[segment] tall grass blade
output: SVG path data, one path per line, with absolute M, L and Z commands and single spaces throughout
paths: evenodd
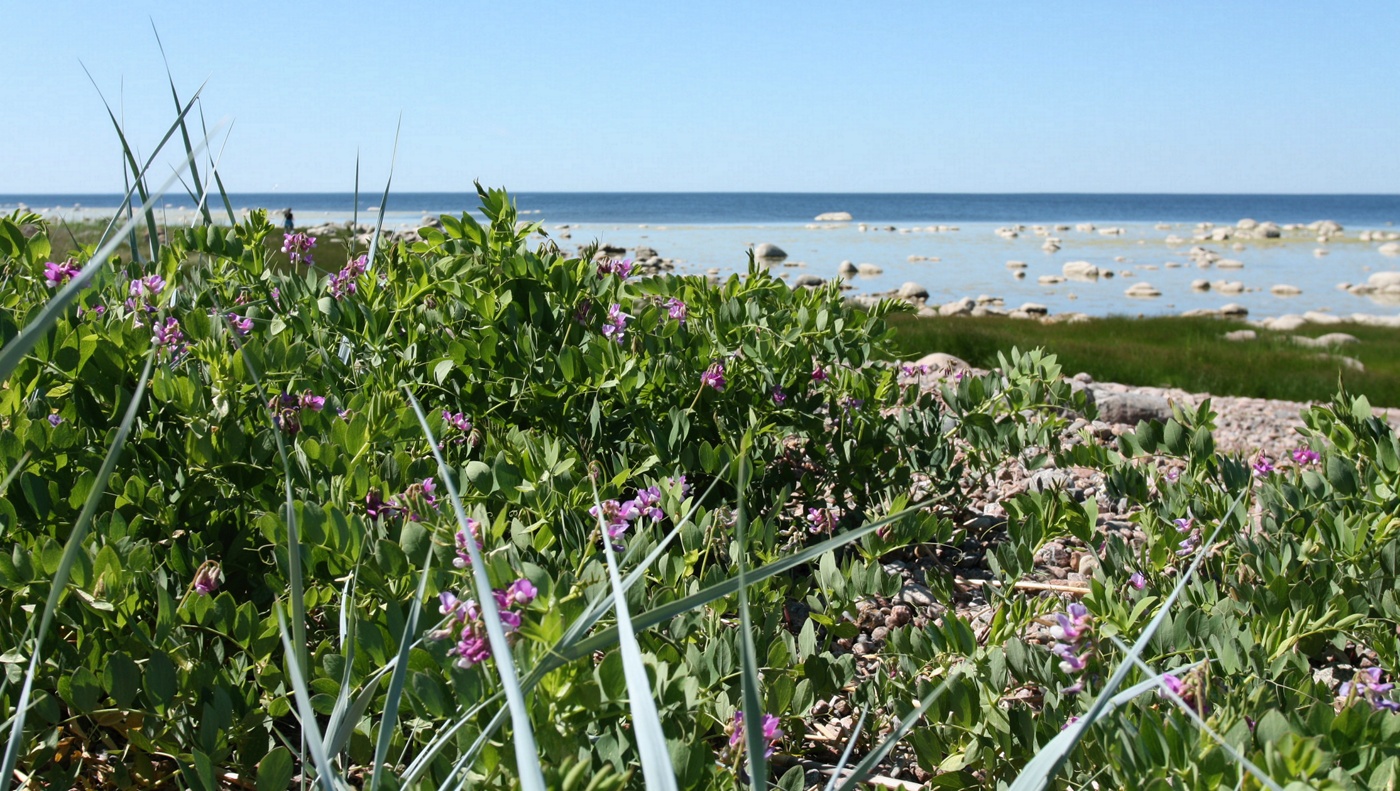
M 392 674 L 381 719 L 380 730 L 377 740 L 371 782 L 371 791 L 378 789 L 384 772 L 385 761 L 397 722 L 397 715 L 408 671 L 408 656 L 413 643 L 431 569 L 435 549 L 429 546 L 419 580 L 414 600 L 411 605 L 399 646 L 396 665 Z
M 68 283 L 61 287 L 55 295 L 15 337 L 0 350 L 0 381 L 7 380 L 23 358 L 33 347 L 41 336 L 52 328 L 61 314 L 88 285 L 103 268 L 107 259 L 120 244 L 120 238 L 136 224 L 137 219 L 134 215 L 128 219 L 121 229 L 99 248 L 83 267 Z M 174 182 L 174 178 L 168 178 L 162 187 L 142 203 L 142 211 L 147 210 L 159 200 Z M 196 155 L 204 146 L 207 140 L 196 149 Z
M 544 791 L 545 787 L 538 752 L 511 650 L 506 638 L 483 557 L 474 541 L 465 541 L 470 556 L 478 607 L 488 635 L 500 685 L 506 696 L 513 726 L 512 731 L 520 784 L 523 791 Z M 452 472 L 445 463 L 421 405 L 409 388 L 405 386 L 405 392 L 418 418 L 421 428 L 436 461 L 460 528 L 468 531 L 468 518 L 462 504 Z
M 150 21 L 165 68 L 175 106 L 178 112 L 181 108 L 181 104 L 165 50 L 154 21 L 152 17 Z M 197 166 L 190 169 L 194 193 L 206 225 L 212 225 L 212 220 L 204 196 L 204 188 L 201 182 Z M 178 123 L 185 149 L 188 155 L 193 159 L 193 149 L 183 112 L 179 118 Z
M 397 150 L 402 119 L 401 114 L 397 125 L 389 174 L 380 204 L 375 230 L 372 236 L 368 253 L 368 264 L 371 269 L 379 251 L 379 241 L 392 183 L 393 174 L 396 164 Z M 357 190 L 358 188 L 358 158 L 357 160 Z
M 211 173 L 226 211 L 230 226 L 237 224 L 234 212 L 219 173 L 218 167 L 232 130 L 233 123 L 231 120 L 217 156 L 210 160 Z M 201 103 L 200 108 L 200 114 L 201 130 L 208 140 L 208 134 Z
M 835 791 L 840 776 L 852 755 L 862 733 L 864 724 L 869 712 L 869 706 L 863 706 L 859 718 L 826 786 L 824 791 Z
M 1254 763 L 1241 753 L 1203 719 L 1200 714 L 1163 682 L 1165 674 L 1157 672 L 1138 657 L 1134 662 L 1158 687 L 1159 694 L 1164 695 L 1181 709 L 1200 728 L 1216 741 L 1229 756 L 1243 767 L 1261 783 L 1274 791 L 1284 791 L 1283 787 Z M 1122 651 L 1130 650 L 1115 636 L 1109 637 Z
M 288 633 L 286 619 L 280 607 L 276 607 L 279 630 L 288 664 L 289 673 L 293 686 L 293 695 L 297 705 L 304 735 L 303 744 L 309 749 L 317 774 L 316 782 L 326 791 L 338 791 L 346 786 L 338 781 L 338 777 L 323 747 L 323 743 L 299 658 L 299 652 Z
M 636 737 L 646 787 L 654 791 L 675 791 L 677 787 L 674 768 L 671 762 L 660 720 L 655 704 L 641 650 L 632 627 L 625 591 L 595 482 L 593 490 L 597 519 L 616 606 L 620 652 L 632 715 L 632 727 Z
M 1116 668 L 1098 697 L 1084 716 L 1074 722 L 1037 752 L 1021 771 L 1010 787 L 1010 791 L 1041 791 L 1048 788 L 1063 766 L 1070 753 L 1090 727 L 1104 715 L 1107 704 L 1152 637 L 1165 619 L 1172 606 L 1193 578 L 1199 566 L 1224 527 L 1250 489 L 1246 486 L 1222 515 L 1216 528 L 1209 540 L 1204 541 L 1187 570 L 1134 644 L 1125 658 Z
M 38 671 L 43 641 L 51 625 L 72 569 L 76 562 L 96 510 L 106 494 L 107 485 L 129 436 L 153 370 L 157 346 L 152 345 L 147 352 L 146 362 L 132 399 L 125 413 L 62 552 L 35 636 L 34 648 L 15 711 L 15 715 L 3 760 L 0 764 L 0 791 L 9 791 L 21 744 L 35 676 Z
M 366 542 L 361 547 L 361 556 L 357 558 L 343 589 L 339 617 L 339 642 L 345 661 L 337 698 L 327 725 L 327 740 L 325 748 L 328 755 L 337 756 L 341 747 L 335 742 L 341 729 L 340 725 L 349 715 L 358 618 L 355 609 L 355 595 L 357 574 Z M 351 726 L 358 720 L 357 716 L 350 720 Z M 373 683 L 366 683 L 366 689 L 372 689 Z
M 744 733 L 750 786 L 757 791 L 765 791 L 768 784 L 767 757 L 762 725 L 765 712 L 760 695 L 760 673 L 753 640 L 751 619 L 749 611 L 747 565 L 748 535 L 747 491 L 751 472 L 750 462 L 746 450 L 739 462 L 736 491 L 736 549 L 734 557 L 737 566 L 738 604 L 740 620 L 741 687 Z M 748 445 L 748 437 L 744 437 L 744 446 Z
M 963 673 L 962 667 L 954 669 L 944 681 L 917 704 L 915 708 L 909 712 L 879 746 L 864 757 L 838 787 L 838 791 L 851 791 L 871 773 L 925 714 L 931 704 L 945 692 L 953 680 Z

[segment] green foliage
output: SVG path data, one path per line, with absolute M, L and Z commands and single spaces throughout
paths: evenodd
M 480 191 L 487 222 L 448 216 L 413 242 L 383 243 L 349 275 L 288 265 L 266 216 L 170 232 L 146 259 L 77 260 L 99 271 L 49 325 L 33 324 L 54 293 L 44 271 L 56 255 L 38 216 L 0 218 L 0 337 L 7 346 L 28 326 L 36 340 L 0 390 L 0 634 L 0 717 L 12 718 L 36 642 L 34 618 L 57 589 L 55 620 L 35 671 L 20 770 L 52 785 L 95 773 L 120 786 L 180 772 L 180 785 L 213 789 L 227 771 L 263 789 L 285 788 L 295 775 L 375 773 L 382 787 L 517 787 L 517 750 L 494 660 L 459 662 L 460 609 L 438 614 L 438 593 L 473 597 L 472 573 L 503 591 L 525 579 L 539 595 L 498 605 L 521 617 L 510 647 L 546 787 L 612 789 L 643 784 L 631 704 L 649 687 L 664 740 L 650 743 L 652 767 L 671 764 L 680 788 L 733 787 L 763 743 L 728 744 L 736 710 L 778 715 L 784 751 L 810 750 L 818 713 L 838 698 L 867 711 L 866 736 L 842 759 L 865 774 L 891 754 L 913 759 L 942 788 L 1006 783 L 1097 695 L 1151 621 L 1140 659 L 1157 671 L 1182 670 L 1190 704 L 1233 748 L 1277 780 L 1319 787 L 1382 787 L 1400 771 L 1400 716 L 1336 698 L 1335 680 L 1317 672 L 1366 654 L 1389 672 L 1400 662 L 1396 592 L 1400 445 L 1361 397 L 1309 410 L 1303 442 L 1321 455 L 1262 477 L 1213 448 L 1210 405 L 1123 434 L 1112 448 L 1064 440 L 1074 414 L 1090 410 L 1050 354 L 1010 351 L 989 375 L 944 380 L 936 393 L 919 389 L 893 366 L 892 304 L 853 311 L 835 288 L 794 290 L 759 267 L 714 285 L 700 278 L 629 278 L 559 250 L 536 224 L 522 224 L 504 191 Z M 951 608 L 936 619 L 892 626 L 879 653 L 861 659 L 842 646 L 859 632 L 857 603 L 897 594 L 904 581 L 886 563 L 960 548 L 969 489 L 1013 458 L 1028 467 L 1080 465 L 1101 469 L 1111 499 L 1127 498 L 1146 543 L 1131 545 L 1101 523 L 1094 502 L 1051 488 L 1006 500 L 1005 537 L 986 549 L 998 586 L 983 586 L 988 618 L 974 622 Z M 1238 783 L 1242 767 L 1168 699 L 1142 697 L 1144 670 L 1123 668 L 1131 694 L 1077 744 L 1055 783 L 1111 787 L 1211 787 Z M 1049 540 L 1077 542 L 1100 561 L 1083 599 L 1096 634 L 1081 694 L 1038 638 L 1061 602 L 1015 589 Z M 1176 520 L 1189 518 L 1212 543 L 1189 578 Z M 105 486 L 99 473 L 129 408 L 138 415 Z M 70 576 L 55 590 L 65 542 L 78 535 Z M 923 581 L 946 596 L 952 576 L 931 566 Z M 141 360 L 156 356 L 146 398 L 137 399 Z M 766 782 L 796 788 L 801 776 L 775 765 Z M 74 532 L 87 499 L 98 502 L 88 533 Z M 1179 479 L 1158 472 L 1165 457 L 1185 463 Z M 460 520 L 441 491 L 449 482 L 462 502 Z M 608 516 L 641 497 L 636 518 Z M 131 284 L 162 277 L 158 294 Z M 723 389 L 702 377 L 721 366 Z

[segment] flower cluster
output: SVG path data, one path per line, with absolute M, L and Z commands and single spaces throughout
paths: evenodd
M 725 375 L 725 369 L 722 362 L 716 361 L 701 375 L 701 384 L 712 388 L 718 392 L 723 392 L 726 384 Z
M 903 364 L 901 367 L 901 374 L 906 377 L 915 377 L 929 374 L 931 370 L 929 366 L 925 364 L 916 365 L 910 364 Z
M 1083 604 L 1077 602 L 1069 605 L 1066 613 L 1056 613 L 1056 624 L 1050 628 L 1051 634 L 1057 641 L 1050 650 L 1061 659 L 1060 666 L 1061 670 L 1070 675 L 1077 675 L 1086 668 L 1088 659 L 1092 656 L 1093 648 L 1090 632 L 1092 617 L 1088 610 Z M 1081 681 L 1063 690 L 1065 694 L 1076 694 L 1084 689 Z
M 809 532 L 813 534 L 834 532 L 836 521 L 832 509 L 828 507 L 809 508 L 806 517 Z
M 253 322 L 251 318 L 241 317 L 236 312 L 230 312 L 225 315 L 229 324 L 240 337 L 249 335 L 253 327 Z
M 403 493 L 390 500 L 388 506 L 406 513 L 409 521 L 418 522 L 423 518 L 416 508 L 419 504 L 423 505 L 432 510 L 438 510 L 438 502 L 435 494 L 436 486 L 434 477 L 427 477 L 420 483 L 410 484 Z
M 299 432 L 301 427 L 300 414 L 303 409 L 319 412 L 325 407 L 325 397 L 314 395 L 309 389 L 299 396 L 294 394 L 284 393 L 271 399 L 269 403 L 269 407 L 273 414 L 274 424 L 280 429 L 293 436 Z
M 628 530 L 631 523 L 642 517 L 650 519 L 654 523 L 665 519 L 665 513 L 659 506 L 662 494 L 659 486 L 652 486 L 638 489 L 633 499 L 622 501 L 611 499 L 589 508 L 589 513 L 595 520 L 601 518 L 605 525 L 607 539 L 615 540 Z M 688 494 L 689 488 L 683 475 L 679 479 L 683 494 Z M 668 480 L 669 484 L 675 484 L 675 480 Z
M 350 261 L 337 273 L 330 276 L 328 284 L 332 297 L 339 301 L 347 294 L 357 293 L 357 279 L 367 271 L 367 255 L 362 255 Z
M 310 236 L 304 233 L 284 234 L 284 243 L 281 249 L 283 253 L 287 254 L 292 265 L 304 264 L 308 266 L 313 264 L 311 252 L 316 244 L 316 237 Z
M 611 259 L 604 259 L 597 264 L 597 273 L 599 277 L 604 277 L 610 274 L 616 274 L 621 279 L 626 280 L 630 275 L 634 266 L 630 259 L 617 260 Z
M 164 324 L 157 322 L 152 326 L 152 339 L 163 354 L 168 354 L 172 361 L 177 360 L 189 351 L 189 346 L 185 341 L 185 337 L 176 318 L 168 316 Z
M 817 382 L 827 381 L 829 377 L 825 369 L 819 364 L 819 363 L 814 366 L 811 376 L 812 381 Z
M 447 655 L 457 657 L 455 665 L 465 670 L 490 658 L 490 645 L 480 606 L 473 600 L 459 600 L 450 590 L 439 594 L 441 614 L 451 618 L 447 628 L 432 633 L 433 639 L 454 639 L 455 643 Z M 508 633 L 516 633 L 522 622 L 520 612 L 538 596 L 537 588 L 527 579 L 519 578 L 506 589 L 494 589 L 493 595 L 503 629 Z
M 1352 681 L 1344 682 L 1339 685 L 1337 695 L 1339 702 L 1345 705 L 1356 699 L 1366 700 L 1376 711 L 1385 710 L 1393 712 L 1400 712 L 1400 703 L 1385 696 L 1395 687 L 1394 683 L 1382 683 L 1382 670 L 1376 666 L 1362 670 L 1354 676 Z
M 772 756 L 778 744 L 785 735 L 780 727 L 780 721 L 776 716 L 769 714 L 764 714 L 760 724 L 761 734 L 765 744 L 764 758 L 768 758 Z M 728 742 L 729 748 L 736 756 L 743 750 L 745 742 L 745 728 L 743 712 L 740 710 L 735 712 Z
M 66 283 L 81 272 L 81 267 L 77 266 L 74 259 L 70 258 L 61 263 L 51 262 L 46 262 L 44 276 L 47 280 L 46 287 L 55 288 Z
M 140 279 L 132 280 L 129 286 L 129 296 L 125 304 L 129 311 L 136 311 L 138 306 L 143 307 L 148 312 L 155 312 L 157 308 L 156 301 L 167 283 L 158 275 L 151 275 Z
M 206 561 L 196 572 L 193 582 L 193 591 L 201 596 L 209 596 L 218 589 L 220 582 L 220 568 L 218 563 L 214 561 Z
M 461 412 L 454 413 L 444 408 L 442 414 L 444 425 L 444 434 L 451 433 L 450 441 L 459 445 L 469 441 L 473 429 L 473 423 Z M 444 436 L 443 441 L 439 443 L 439 448 L 444 447 L 449 438 Z
M 1320 461 L 1320 455 L 1315 451 L 1310 448 L 1305 447 L 1294 450 L 1291 455 L 1294 463 L 1300 466 L 1316 463 Z
M 619 344 L 622 344 L 627 321 L 633 316 L 622 311 L 619 304 L 613 303 L 607 313 L 606 320 L 601 329 L 604 336 Z
M 772 392 L 772 399 L 775 405 L 782 406 L 788 397 L 781 386 L 774 386 Z
M 686 322 L 688 313 L 688 309 L 685 303 L 677 298 L 671 297 L 663 304 L 668 310 L 669 317 L 683 326 Z
M 1275 466 L 1271 459 L 1261 452 L 1252 464 L 1253 474 L 1259 477 L 1267 476 L 1275 471 Z
M 1179 557 L 1184 557 L 1193 553 L 1201 540 L 1201 533 L 1194 525 L 1194 517 L 1176 518 L 1173 523 L 1177 531 L 1187 537 L 1179 543 L 1179 549 L 1175 554 Z
M 460 530 L 454 535 L 456 556 L 453 561 L 454 567 L 461 569 L 471 565 L 471 560 L 468 542 L 474 543 L 479 552 L 483 546 L 480 539 L 479 523 L 475 519 L 467 518 L 467 529 Z

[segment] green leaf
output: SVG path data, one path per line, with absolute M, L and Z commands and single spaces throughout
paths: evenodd
M 292 754 L 287 748 L 278 746 L 265 756 L 257 765 L 257 774 L 256 787 L 257 791 L 285 791 L 289 788 L 294 772 L 294 763 Z
M 128 709 L 134 700 L 139 687 L 141 672 L 133 660 L 126 653 L 119 652 L 107 655 L 103 672 L 104 684 L 118 708 Z
M 146 663 L 144 678 L 144 689 L 147 695 L 158 705 L 165 705 L 171 702 L 176 694 L 178 681 L 175 666 L 165 653 L 157 651 L 151 654 Z
M 97 676 L 85 667 L 80 667 L 72 673 L 70 682 L 71 694 L 70 702 L 80 713 L 90 713 L 96 710 L 102 698 L 102 689 Z

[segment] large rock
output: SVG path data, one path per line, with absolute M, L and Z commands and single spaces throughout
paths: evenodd
M 843 260 L 837 270 L 843 275 L 852 275 L 858 273 L 858 268 L 855 263 L 848 260 Z
M 829 212 L 820 214 L 815 217 L 815 221 L 820 222 L 848 222 L 853 220 L 852 214 L 842 211 L 840 212 Z
M 1018 310 L 1032 316 L 1046 316 L 1048 313 L 1048 307 L 1042 304 L 1031 302 L 1025 302 Z
M 767 259 L 771 260 L 784 259 L 787 257 L 787 253 L 779 247 L 771 243 L 761 243 L 754 248 L 754 257 L 761 259 Z
M 1232 318 L 1242 318 L 1248 316 L 1248 309 L 1237 303 L 1229 303 L 1219 309 L 1219 315 L 1223 317 Z
M 1382 271 L 1371 274 L 1368 278 L 1366 285 L 1375 290 L 1383 290 L 1389 288 L 1400 288 L 1400 271 Z
M 817 287 L 822 286 L 825 282 L 824 278 L 811 274 L 802 274 L 793 280 L 792 285 L 795 287 Z
M 898 291 L 898 296 L 903 299 L 927 299 L 929 295 L 928 290 L 920 284 L 911 281 L 903 284 Z
M 1153 298 L 1161 296 L 1161 291 L 1150 284 L 1145 282 L 1139 282 L 1134 284 L 1125 291 L 1126 296 L 1138 298 Z
M 1062 274 L 1067 278 L 1079 280 L 1088 280 L 1097 279 L 1100 275 L 1100 271 L 1098 267 L 1086 261 L 1072 261 L 1065 263 L 1062 267 Z
M 940 315 L 944 316 L 969 315 L 976 306 L 976 302 L 970 298 L 964 297 L 964 298 L 946 303 L 939 307 L 939 311 Z
M 1275 284 L 1270 290 L 1272 294 L 1283 297 L 1300 295 L 1303 291 L 1296 286 L 1285 284 Z
M 1236 226 L 1239 230 L 1246 231 L 1255 229 L 1259 224 L 1258 222 L 1252 219 L 1246 218 L 1239 221 Z
M 1165 421 L 1174 416 L 1169 403 L 1164 397 L 1134 392 L 1119 392 L 1098 388 L 1091 388 L 1098 408 L 1099 419 L 1107 423 L 1134 425 L 1143 420 L 1152 420 Z
M 950 354 L 942 353 L 931 353 L 919 359 L 912 364 L 916 367 L 925 365 L 930 372 L 935 372 L 947 370 L 969 369 L 970 365 L 963 360 Z
M 1394 256 L 1400 256 L 1400 242 L 1390 242 L 1379 246 L 1379 252 L 1385 255 Z
M 883 273 L 883 269 L 877 265 L 870 263 L 860 263 L 857 267 L 858 274 L 865 276 L 874 276 Z

